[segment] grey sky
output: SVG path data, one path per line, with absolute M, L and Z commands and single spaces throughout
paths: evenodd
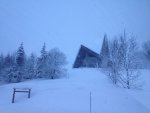
M 21 42 L 24 42 L 24 47 L 27 54 L 31 53 L 32 51 L 38 54 L 44 42 L 46 42 L 47 48 L 48 50 L 54 47 L 58 47 L 67 54 L 69 61 L 73 60 L 75 56 L 80 44 L 83 44 L 94 50 L 98 52 L 100 51 L 101 42 L 104 34 L 107 33 L 109 39 L 121 33 L 122 33 L 124 29 L 129 33 L 137 37 L 137 41 L 143 41 L 150 38 L 150 4 L 149 0 L 0 0 L 0 53 L 14 52 L 17 49 Z

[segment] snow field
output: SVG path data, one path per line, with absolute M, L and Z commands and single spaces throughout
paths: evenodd
M 149 71 L 144 70 L 142 73 L 145 83 L 142 90 L 129 90 L 117 87 L 111 84 L 107 78 L 100 70 L 92 69 L 70 69 L 68 72 L 69 77 L 67 78 L 51 80 L 36 80 L 28 81 L 20 83 L 16 83 L 5 85 L 0 85 L 0 113 L 90 113 L 90 90 L 92 94 L 92 113 L 150 113 L 150 106 L 149 108 L 150 102 L 149 103 L 150 92 L 149 94 L 150 88 L 149 89 L 150 84 L 148 82 L 150 78 L 148 75 Z M 21 93 L 16 93 L 15 103 L 13 105 L 11 102 L 13 90 L 14 87 L 28 87 L 32 88 L 31 93 L 31 98 L 29 99 L 27 98 L 27 94 Z

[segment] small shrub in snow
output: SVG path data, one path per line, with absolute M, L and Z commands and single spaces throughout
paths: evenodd
M 4 80 L 9 83 L 16 82 L 21 82 L 23 78 L 23 74 L 22 71 L 21 73 L 19 69 L 19 72 L 15 66 L 11 68 L 6 71 L 5 75 Z

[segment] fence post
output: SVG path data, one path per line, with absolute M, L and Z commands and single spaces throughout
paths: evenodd
M 29 89 L 28 96 L 29 99 L 30 97 L 30 95 L 31 89 Z
M 15 95 L 15 87 L 13 93 L 12 103 L 14 103 Z
M 90 91 L 90 113 L 92 113 L 92 95 Z

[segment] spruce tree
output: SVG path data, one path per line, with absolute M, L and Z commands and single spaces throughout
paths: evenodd
M 2 53 L 0 56 L 0 81 L 2 78 L 3 74 L 2 73 L 4 68 L 3 63 L 4 65 L 4 58 Z
M 13 59 L 11 55 L 10 54 L 6 54 L 8 55 L 4 58 L 4 67 L 6 68 L 10 68 L 13 64 Z
M 5 58 L 4 56 L 4 61 L 3 65 L 4 69 L 3 70 L 3 80 L 7 82 L 15 82 L 17 81 L 13 78 L 17 77 L 16 72 L 17 72 L 15 68 L 16 68 L 15 65 L 16 65 L 15 62 L 15 54 L 7 54 Z
M 41 56 L 38 58 L 37 63 L 37 68 L 36 69 L 37 71 L 36 74 L 37 72 L 36 76 L 40 78 L 46 76 L 47 64 L 47 56 L 46 45 L 44 42 L 44 44 L 41 51 Z
M 146 59 L 146 60 L 150 66 L 150 40 L 146 40 L 148 41 L 144 42 L 143 47 L 144 55 Z
M 2 53 L 0 56 L 0 73 L 3 68 L 4 61 L 4 57 Z
M 15 72 L 15 77 L 14 78 L 15 80 L 13 81 L 18 82 L 19 82 L 23 79 L 24 73 L 25 59 L 25 54 L 23 46 L 23 43 L 21 43 L 20 47 L 18 49 L 16 59 L 16 64 L 17 72 Z
M 44 42 L 44 44 L 41 51 L 41 58 L 44 58 L 42 59 L 46 58 L 47 54 L 46 48 L 46 44 Z
M 23 43 L 21 43 L 20 47 L 18 49 L 16 59 L 16 63 L 18 67 L 23 67 L 25 63 L 25 54 L 23 46 Z
M 100 54 L 101 60 L 101 66 L 102 68 L 106 68 L 108 66 L 110 54 L 109 51 L 108 41 L 107 36 L 105 33 L 104 37 L 101 50 Z
M 35 77 L 35 66 L 36 58 L 34 54 L 32 53 L 28 59 L 27 58 L 26 67 L 26 71 L 27 75 L 26 73 L 26 79 L 31 79 Z

